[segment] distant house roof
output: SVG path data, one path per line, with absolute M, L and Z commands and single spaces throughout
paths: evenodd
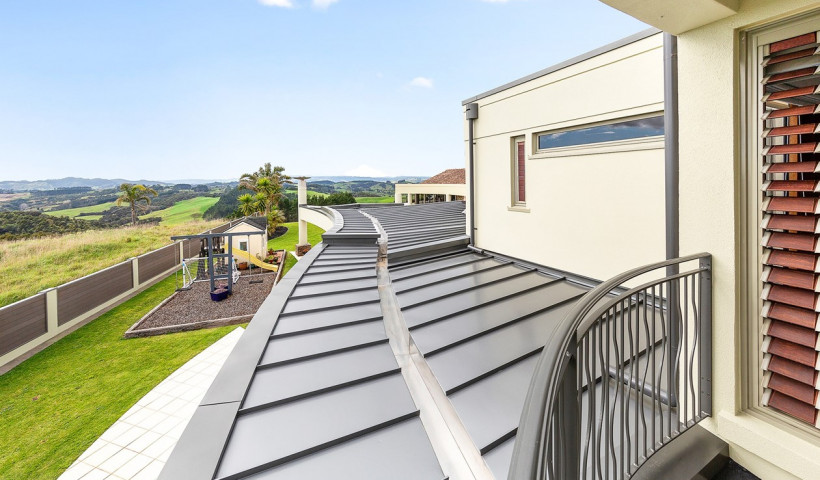
M 240 223 L 245 223 L 253 227 L 255 227 L 261 230 L 265 230 L 267 227 L 267 218 L 263 216 L 246 216 L 240 220 Z
M 422 184 L 466 184 L 465 169 L 461 168 L 462 169 L 448 169 L 424 181 L 420 182 Z

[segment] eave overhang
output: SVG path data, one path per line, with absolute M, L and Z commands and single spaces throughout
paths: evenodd
M 689 0 L 684 2 L 677 0 L 600 0 L 600 1 L 641 21 L 666 32 L 676 35 L 714 22 L 733 15 L 739 10 L 740 0 Z

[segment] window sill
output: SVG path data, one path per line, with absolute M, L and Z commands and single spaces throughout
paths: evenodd
M 515 212 L 530 213 L 530 209 L 525 206 L 521 205 L 516 205 L 514 206 L 508 206 L 507 209 L 509 211 Z

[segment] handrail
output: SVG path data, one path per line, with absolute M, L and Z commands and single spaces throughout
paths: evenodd
M 555 418 L 556 409 L 570 410 L 566 417 L 572 417 L 572 410 L 580 409 L 585 389 L 595 390 L 601 378 L 588 372 L 579 372 L 577 365 L 582 340 L 589 343 L 588 334 L 591 328 L 605 324 L 627 315 L 631 316 L 632 303 L 627 307 L 625 299 L 640 301 L 639 295 L 668 282 L 666 309 L 671 305 L 667 302 L 679 292 L 671 284 L 692 277 L 694 295 L 694 278 L 698 275 L 701 282 L 698 291 L 705 295 L 700 310 L 711 331 L 711 255 L 706 252 L 634 268 L 618 275 L 587 292 L 560 323 L 540 354 L 530 385 L 519 424 L 509 475 L 509 479 L 556 479 L 565 480 L 579 477 L 580 450 L 581 418 L 576 410 L 573 425 L 567 425 L 567 419 L 561 420 L 562 437 L 559 445 L 551 444 L 552 429 L 558 428 Z M 641 275 L 667 267 L 696 260 L 700 262 L 700 268 L 685 273 L 668 276 L 630 289 L 618 291 L 623 284 Z M 670 323 L 669 331 L 661 338 L 665 345 L 675 343 L 673 335 L 679 333 L 679 325 Z M 671 375 L 678 375 L 677 364 L 672 371 L 671 360 L 679 361 L 680 352 L 670 350 L 666 365 Z M 636 379 L 626 380 L 627 359 L 616 368 L 621 381 L 634 382 L 637 388 Z M 702 350 L 708 348 L 711 355 L 711 332 L 700 335 L 704 339 L 696 346 Z M 660 314 L 663 321 L 676 322 L 680 319 L 672 314 L 680 307 L 676 303 L 665 318 Z M 619 355 L 625 355 L 625 345 L 615 337 L 612 342 Z M 653 354 L 661 348 L 654 341 L 643 349 Z M 595 388 L 583 384 L 584 373 L 597 384 Z M 620 294 L 600 305 L 601 300 L 615 292 Z M 711 356 L 702 362 L 711 370 Z M 705 413 L 711 413 L 710 396 Z M 647 388 L 645 372 L 642 388 Z M 622 473 L 613 478 L 629 478 Z M 630 349 L 633 331 L 630 323 Z M 666 408 L 678 408 L 672 402 Z M 643 305 L 645 316 L 650 311 Z M 615 310 L 620 303 L 622 310 Z M 607 345 L 607 353 L 613 345 Z M 633 371 L 639 367 L 629 366 Z M 604 342 L 602 333 L 599 342 Z M 711 382 L 711 371 L 707 380 Z M 587 344 L 585 352 L 589 355 Z

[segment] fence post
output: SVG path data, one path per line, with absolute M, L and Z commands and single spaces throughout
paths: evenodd
M 139 270 L 138 261 L 137 257 L 133 257 L 130 259 L 132 266 L 132 284 L 133 282 L 132 288 L 134 289 L 138 288 L 139 284 Z
M 53 287 L 42 291 L 45 295 L 47 327 L 47 335 L 51 335 L 56 334 L 59 325 L 58 312 L 58 304 L 57 287 Z

